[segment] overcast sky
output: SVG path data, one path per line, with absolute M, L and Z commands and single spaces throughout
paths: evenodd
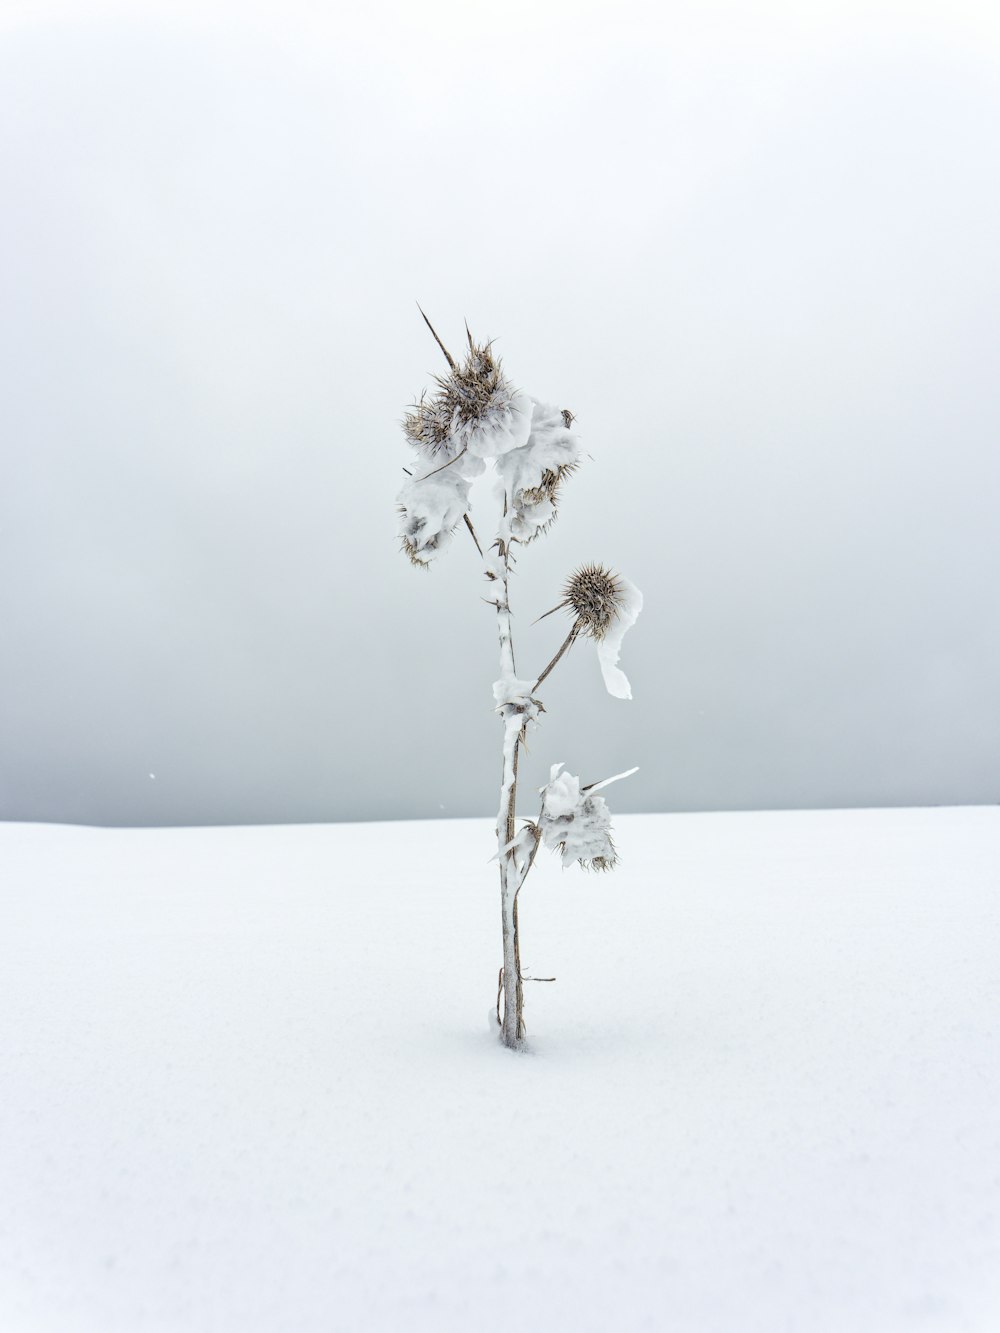
M 996 802 L 1000 797 L 998 334 L 1000 330 L 1000 11 L 995 4 L 367 4 L 351 19 L 337 6 L 34 3 L 0 13 L 0 636 L 0 816 L 129 825 L 484 815 L 497 807 L 500 729 L 491 709 L 497 645 L 473 547 L 463 533 L 429 574 L 412 569 L 398 552 L 393 501 L 408 457 L 398 418 L 443 361 L 416 313 L 417 299 L 456 347 L 464 322 L 495 343 L 520 388 L 573 410 L 591 460 L 567 488 L 558 525 L 522 554 L 512 594 L 521 674 L 541 668 L 561 639 L 556 617 L 530 628 L 580 561 L 605 560 L 644 589 L 647 609 L 624 644 L 633 702 L 604 694 L 592 647 L 579 644 L 545 686 L 545 728 L 532 739 L 526 786 L 558 759 L 589 781 L 640 764 L 610 795 L 613 809 L 646 810 Z

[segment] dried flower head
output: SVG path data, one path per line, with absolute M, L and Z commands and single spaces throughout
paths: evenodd
M 416 539 L 405 532 L 401 537 L 400 548 L 415 568 L 428 569 L 433 557 L 437 552 L 440 542 L 440 536 L 434 536 L 421 547 L 417 545 Z M 405 517 L 406 511 L 403 506 L 397 506 L 398 511 L 401 516 Z
M 432 476 L 409 478 L 397 496 L 397 506 L 402 549 L 413 565 L 427 567 L 448 543 L 456 527 L 467 513 L 469 506 L 469 482 L 454 469 L 450 468 Z
M 403 430 L 409 440 L 429 457 L 453 458 L 475 443 L 477 436 L 484 435 L 474 453 L 491 454 L 523 442 L 520 437 L 508 441 L 504 438 L 511 429 L 512 419 L 521 416 L 524 408 L 519 395 L 503 372 L 501 361 L 493 354 L 491 342 L 476 344 L 468 331 L 468 351 L 463 362 L 455 362 L 427 321 L 449 363 L 449 373 L 434 377 L 437 389 L 432 395 L 423 394 L 403 419 Z
M 505 503 L 505 535 L 525 545 L 549 529 L 555 518 L 563 484 L 577 469 L 581 455 L 581 444 L 566 424 L 567 412 L 533 399 L 529 437 L 524 445 L 496 458 L 496 470 Z
M 560 485 L 577 470 L 578 463 L 559 464 L 555 469 L 544 469 L 539 486 L 526 488 L 517 493 L 513 500 L 511 522 L 511 534 L 525 545 L 546 532 L 557 517 Z
M 598 872 L 606 872 L 614 869 L 618 862 L 617 852 L 609 835 L 608 841 L 611 847 L 612 854 L 611 857 L 605 856 L 594 857 L 589 863 L 585 864 L 581 863 L 584 869 L 592 870 Z
M 507 403 L 513 391 L 502 371 L 501 361 L 493 356 L 491 341 L 478 346 L 467 330 L 469 349 L 464 363 L 454 366 L 449 376 L 435 378 L 441 392 L 452 406 L 455 417 L 463 423 L 484 418 Z
M 575 614 L 581 631 L 598 642 L 605 637 L 621 611 L 624 591 L 621 579 L 601 565 L 589 564 L 581 567 L 570 577 L 563 590 L 565 599 L 563 605 L 569 605 Z
M 402 422 L 404 433 L 411 443 L 425 451 L 429 456 L 454 455 L 460 447 L 452 437 L 452 411 L 442 394 L 429 398 L 422 392 L 420 397 L 404 417 Z
M 605 800 L 596 791 L 607 782 L 581 788 L 579 777 L 561 771 L 564 765 L 558 764 L 552 767 L 548 784 L 543 789 L 543 805 L 538 829 L 546 847 L 558 852 L 564 867 L 575 864 L 586 870 L 608 871 L 614 868 L 618 860 L 616 849 L 611 836 L 611 815 Z

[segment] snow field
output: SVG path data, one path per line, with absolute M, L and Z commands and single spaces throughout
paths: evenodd
M 487 1028 L 500 959 L 500 912 L 492 821 L 146 831 L 0 824 L 0 1328 L 6 1333 L 329 1333 L 333 1330 L 674 1330 L 678 1333 L 873 1333 L 1000 1329 L 1000 810 L 972 809 L 620 816 L 614 831 L 623 862 L 612 876 L 588 875 L 541 857 L 521 897 L 524 973 L 558 980 L 526 986 L 529 1052 L 507 1052 Z

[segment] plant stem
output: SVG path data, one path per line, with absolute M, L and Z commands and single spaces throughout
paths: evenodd
M 504 1011 L 501 1036 L 506 1046 L 515 1050 L 524 1038 L 522 979 L 521 975 L 516 898 L 520 877 L 513 847 L 506 851 L 514 839 L 518 753 L 523 722 L 521 715 L 509 709 L 504 719 L 503 768 L 497 827 L 502 910 Z M 509 601 L 509 547 L 502 539 L 498 547 L 504 567 L 496 601 L 500 650 L 501 679 L 514 679 L 515 672 Z
M 580 632 L 581 625 L 578 620 L 573 626 L 568 636 L 553 658 L 545 668 L 534 684 L 533 689 L 537 689 L 550 673 L 564 654 L 571 646 Z

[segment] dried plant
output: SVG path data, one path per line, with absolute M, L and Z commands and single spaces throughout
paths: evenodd
M 543 404 L 514 388 L 488 342 L 477 344 L 466 326 L 468 348 L 463 361 L 456 361 L 421 311 L 449 366 L 430 394 L 423 392 L 403 419 L 403 431 L 417 458 L 398 497 L 401 547 L 413 565 L 426 568 L 438 557 L 460 525 L 466 526 L 481 558 L 496 612 L 500 652 L 500 677 L 492 686 L 496 709 L 503 725 L 502 776 L 497 832 L 501 890 L 503 957 L 496 1008 L 501 1038 L 508 1047 L 518 1048 L 526 1037 L 517 899 L 541 845 L 557 852 L 563 865 L 604 872 L 618 864 L 608 807 L 597 791 L 630 772 L 585 787 L 559 763 L 552 767 L 537 818 L 525 820 L 517 831 L 516 804 L 519 755 L 545 708 L 536 692 L 579 637 L 594 640 L 606 688 L 618 698 L 632 698 L 628 680 L 617 665 L 623 636 L 642 610 L 642 595 L 627 579 L 598 564 L 584 564 L 567 579 L 560 602 L 546 616 L 565 609 L 572 617 L 571 631 L 539 676 L 522 680 L 515 670 L 509 583 L 515 547 L 533 542 L 552 526 L 563 487 L 580 465 L 582 452 L 570 411 Z M 470 515 L 470 488 L 489 464 L 497 479 L 498 507 L 496 534 L 484 555 Z

